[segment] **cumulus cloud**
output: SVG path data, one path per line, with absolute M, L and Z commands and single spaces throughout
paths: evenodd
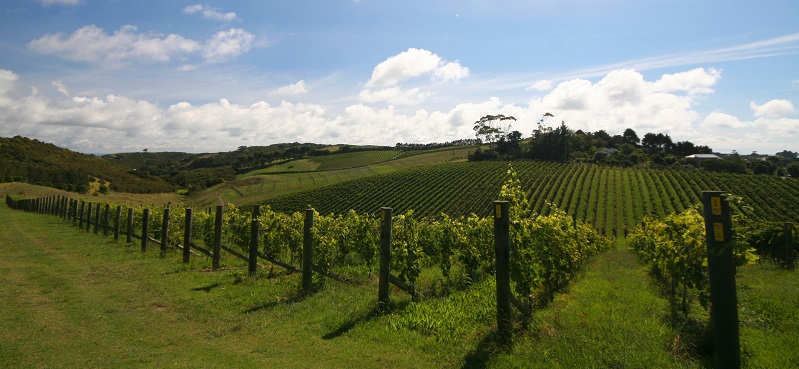
M 297 81 L 298 82 L 284 86 L 278 88 L 272 91 L 272 94 L 277 95 L 298 95 L 307 93 L 308 89 L 304 80 Z
M 135 26 L 126 25 L 111 34 L 94 25 L 89 25 L 76 30 L 70 36 L 62 33 L 47 34 L 28 43 L 28 49 L 43 55 L 54 55 L 66 60 L 111 66 L 123 65 L 129 62 L 166 63 L 176 60 L 182 60 L 199 53 L 204 61 L 212 63 L 228 60 L 250 50 L 254 39 L 253 35 L 241 29 L 234 28 L 216 33 L 212 38 L 203 43 L 175 34 L 140 33 Z
M 464 67 L 458 62 L 450 62 L 436 68 L 433 72 L 433 79 L 443 81 L 459 80 L 465 78 L 469 76 L 470 72 L 468 68 Z
M 374 69 L 371 78 L 366 84 L 366 87 L 390 87 L 412 78 L 428 74 L 432 74 L 433 79 L 442 81 L 457 80 L 468 77 L 469 72 L 468 68 L 464 67 L 457 62 L 444 62 L 442 58 L 428 50 L 423 49 L 409 48 L 408 50 L 391 57 L 380 63 Z
M 664 92 L 670 92 L 683 91 L 689 94 L 706 94 L 714 92 L 712 88 L 718 81 L 721 77 L 721 71 L 711 68 L 710 69 L 698 68 L 689 71 L 672 74 L 665 74 L 657 81 L 653 85 L 654 90 Z
M 203 18 L 208 19 L 220 21 L 232 21 L 237 19 L 236 13 L 232 12 L 223 13 L 220 9 L 208 6 L 206 5 L 196 4 L 194 5 L 190 5 L 183 8 L 183 12 L 187 14 L 202 14 Z
M 786 117 L 796 113 L 796 110 L 790 101 L 781 99 L 776 99 L 767 102 L 761 105 L 759 105 L 754 102 L 750 102 L 750 107 L 756 117 L 779 118 Z
M 744 122 L 740 121 L 737 117 L 727 114 L 719 112 L 712 112 L 706 116 L 700 124 L 701 126 L 705 128 L 714 130 L 719 129 L 736 129 L 743 128 L 751 126 L 751 123 Z

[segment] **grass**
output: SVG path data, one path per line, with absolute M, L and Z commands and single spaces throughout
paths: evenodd
M 298 294 L 299 274 L 269 276 L 265 270 L 252 277 L 238 264 L 229 264 L 221 271 L 209 271 L 210 259 L 196 258 L 184 265 L 177 250 L 160 259 L 156 246 L 143 254 L 136 245 L 130 246 L 77 230 L 54 217 L 13 211 L 0 203 L 0 244 L 5 245 L 0 263 L 0 302 L 0 367 L 16 368 L 65 367 L 316 367 L 569 368 L 702 368 L 706 360 L 683 349 L 680 334 L 672 325 L 669 304 L 636 257 L 620 241 L 618 248 L 591 259 L 576 280 L 548 306 L 537 309 L 529 319 L 516 321 L 515 345 L 507 350 L 496 345 L 493 279 L 480 282 L 465 290 L 456 290 L 447 296 L 415 302 L 397 290 L 392 291 L 391 313 L 382 315 L 375 312 L 377 286 L 373 276 L 353 285 L 329 281 L 323 290 L 305 297 Z M 745 368 L 797 367 L 793 351 L 797 342 L 799 295 L 797 272 L 776 270 L 767 266 L 751 266 L 740 269 L 739 286 Z M 427 271 L 435 279 L 436 270 Z

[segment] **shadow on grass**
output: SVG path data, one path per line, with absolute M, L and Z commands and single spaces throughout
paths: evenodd
M 213 289 L 221 286 L 221 284 L 219 283 L 215 283 L 207 286 L 193 288 L 190 290 L 197 292 L 202 291 L 208 293 Z
M 508 352 L 512 349 L 512 344 L 505 344 L 501 342 L 501 338 L 496 330 L 493 330 L 483 338 L 474 350 L 467 355 L 464 359 L 464 363 L 462 368 L 486 368 L 491 359 L 498 354 Z
M 334 339 L 346 333 L 359 324 L 365 323 L 374 319 L 378 318 L 384 314 L 379 308 L 375 307 L 374 308 L 350 319 L 334 330 L 321 337 L 325 340 L 329 340 Z M 396 311 L 403 310 L 411 301 L 404 301 L 399 303 L 390 302 L 388 311 Z
M 299 294 L 286 298 L 282 298 L 257 306 L 251 308 L 243 311 L 242 314 L 247 314 L 257 312 L 263 310 L 268 310 L 280 305 L 285 304 L 291 304 L 303 301 L 308 295 Z

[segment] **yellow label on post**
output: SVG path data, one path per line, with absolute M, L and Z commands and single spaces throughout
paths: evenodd
M 722 212 L 721 197 L 711 197 L 711 204 L 712 214 L 718 216 L 722 215 Z
M 496 211 L 495 217 L 499 219 L 500 218 L 502 218 L 502 209 L 501 205 L 495 205 L 495 213 Z
M 381 221 L 385 222 L 386 214 L 386 210 L 382 210 L 381 213 Z
M 719 222 L 715 222 L 714 224 L 713 222 L 714 237 L 715 241 L 721 242 L 725 242 L 724 229 L 723 224 Z

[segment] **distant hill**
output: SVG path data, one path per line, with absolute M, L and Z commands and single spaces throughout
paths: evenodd
M 102 191 L 109 189 L 118 192 L 141 193 L 155 193 L 172 192 L 175 187 L 162 179 L 138 172 L 120 164 L 110 162 L 99 157 L 76 152 L 34 139 L 18 136 L 11 138 L 0 137 L 0 182 L 23 182 L 83 193 L 92 189 Z

